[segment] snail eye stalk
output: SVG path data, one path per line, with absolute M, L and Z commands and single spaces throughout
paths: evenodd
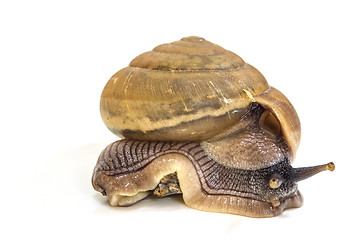
M 269 184 L 270 188 L 275 189 L 279 187 L 280 187 L 280 186 L 282 182 L 279 178 L 273 177 L 269 180 Z

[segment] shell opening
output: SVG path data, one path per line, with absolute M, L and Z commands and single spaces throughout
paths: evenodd
M 260 127 L 265 130 L 275 135 L 275 136 L 279 136 L 281 133 L 281 126 L 278 120 L 274 115 L 273 113 L 269 111 L 265 111 L 260 118 L 259 123 Z

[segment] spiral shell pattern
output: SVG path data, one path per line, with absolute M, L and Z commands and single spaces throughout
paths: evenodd
M 245 92 L 244 89 L 257 96 L 270 88 L 264 77 L 257 69 L 246 63 L 237 55 L 217 45 L 198 37 L 188 37 L 171 43 L 159 45 L 151 51 L 141 54 L 132 61 L 128 67 L 122 69 L 112 76 L 104 88 L 101 98 L 100 106 L 102 118 L 106 125 L 114 134 L 131 139 L 146 140 L 179 141 L 199 141 L 209 139 L 229 128 L 239 121 L 249 107 L 252 101 Z

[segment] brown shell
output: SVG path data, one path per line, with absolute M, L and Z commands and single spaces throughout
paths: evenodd
M 202 38 L 196 37 L 188 37 L 171 43 L 157 46 L 152 51 L 141 54 L 132 61 L 128 67 L 122 69 L 113 75 L 104 88 L 101 98 L 100 106 L 102 118 L 108 128 L 119 137 L 141 140 L 172 141 L 202 141 L 211 139 L 226 131 L 238 123 L 251 106 L 252 102 L 257 102 L 270 111 L 276 117 L 280 124 L 281 131 L 290 148 L 291 155 L 294 156 L 300 139 L 300 125 L 299 120 L 294 109 L 285 96 L 275 89 L 270 87 L 261 73 L 235 54 Z
M 180 141 L 208 139 L 222 132 L 236 123 L 246 111 L 251 103 L 243 89 L 250 89 L 255 94 L 260 94 L 270 88 L 261 73 L 253 67 L 246 63 L 237 55 L 205 40 L 197 37 L 190 37 L 168 44 L 163 44 L 135 58 L 129 66 L 119 71 L 109 80 L 104 89 L 101 98 L 101 115 L 107 127 L 117 135 L 132 139 L 147 140 Z

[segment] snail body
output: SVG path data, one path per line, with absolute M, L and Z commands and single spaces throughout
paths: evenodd
M 106 84 L 101 97 L 100 107 L 102 119 L 111 132 L 124 139 L 110 144 L 101 154 L 95 167 L 92 182 L 95 189 L 108 196 L 110 204 L 116 206 L 130 205 L 153 193 L 158 196 L 181 193 L 186 204 L 195 209 L 244 215 L 254 217 L 270 217 L 278 215 L 285 209 L 302 206 L 302 197 L 297 188 L 296 182 L 326 169 L 334 170 L 333 163 L 313 167 L 296 169 L 291 167 L 299 144 L 301 135 L 300 122 L 295 110 L 287 98 L 278 90 L 270 86 L 260 72 L 235 54 L 202 38 L 196 37 L 188 37 L 172 43 L 161 45 L 135 58 L 129 66 L 117 72 Z

